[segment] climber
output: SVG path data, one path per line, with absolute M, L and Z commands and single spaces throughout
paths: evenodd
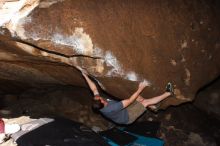
M 92 108 L 94 111 L 99 112 L 106 117 L 116 123 L 121 124 L 130 124 L 134 122 L 137 118 L 145 112 L 147 107 L 152 107 L 156 105 L 161 101 L 173 94 L 173 85 L 170 83 L 167 84 L 165 92 L 159 96 L 158 96 L 148 99 L 143 98 L 140 94 L 146 86 L 149 86 L 149 83 L 145 81 L 139 83 L 139 86 L 136 92 L 135 92 L 127 99 L 121 100 L 123 101 L 118 101 L 110 99 L 106 99 L 104 95 L 100 95 L 95 83 L 88 77 L 88 73 L 85 70 L 81 69 L 82 74 L 85 79 L 87 82 L 94 95 L 93 101 Z

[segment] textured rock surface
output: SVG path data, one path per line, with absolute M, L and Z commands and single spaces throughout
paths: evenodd
M 144 0 L 134 1 L 124 0 L 120 1 L 110 0 L 106 1 L 100 0 L 86 0 L 82 1 L 78 0 L 58 0 L 54 1 L 48 0 L 25 0 L 10 2 L 15 4 L 16 8 L 3 1 L 0 5 L 2 8 L 0 13 L 0 17 L 7 16 L 0 23 L 1 27 L 0 32 L 0 83 L 7 83 L 8 88 L 1 85 L 1 89 L 4 93 L 9 89 L 12 91 L 21 91 L 33 86 L 38 87 L 50 86 L 52 84 L 73 85 L 84 86 L 86 85 L 80 74 L 73 66 L 79 66 L 86 69 L 100 84 L 106 91 L 120 98 L 127 98 L 136 88 L 138 81 L 146 80 L 150 82 L 151 86 L 143 92 L 143 96 L 147 98 L 158 95 L 164 91 L 164 87 L 167 82 L 171 81 L 175 84 L 177 93 L 177 99 L 170 98 L 163 102 L 162 107 L 164 108 L 170 105 L 175 105 L 192 100 L 198 90 L 219 75 L 220 39 L 219 29 L 220 23 L 220 10 L 218 1 L 187 1 L 178 0 L 165 2 L 161 0 L 156 1 L 152 0 Z M 15 11 L 8 11 L 7 8 L 12 9 Z
M 220 79 L 218 79 L 214 81 L 211 86 L 208 86 L 199 92 L 195 100 L 194 105 L 198 108 L 204 111 L 208 114 L 213 116 L 214 117 L 218 118 L 220 121 Z

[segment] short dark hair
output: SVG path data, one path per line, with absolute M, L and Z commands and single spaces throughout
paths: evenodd
M 98 111 L 104 107 L 104 104 L 100 101 L 102 100 L 99 100 L 93 99 L 92 104 L 92 110 L 97 113 L 100 112 Z

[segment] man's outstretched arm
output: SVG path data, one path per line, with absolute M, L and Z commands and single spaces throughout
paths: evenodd
M 123 100 L 122 101 L 123 107 L 125 108 L 135 101 L 146 86 L 149 86 L 149 83 L 145 81 L 144 81 L 140 83 L 138 89 L 135 93 L 132 93 L 134 94 L 127 99 Z
M 88 84 L 94 95 L 98 95 L 99 93 L 97 88 L 94 82 L 88 77 L 87 72 L 86 74 L 83 70 L 82 72 L 82 76 L 83 75 L 85 79 Z

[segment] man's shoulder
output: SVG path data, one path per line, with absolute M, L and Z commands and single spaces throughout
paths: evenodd
M 111 99 L 106 99 L 106 101 L 107 101 L 109 105 L 114 104 L 120 103 L 122 101 L 119 101 Z
M 121 101 L 118 101 L 113 100 L 109 101 L 107 105 L 101 109 L 101 111 L 106 112 L 115 111 L 117 109 L 121 109 L 123 106 Z

